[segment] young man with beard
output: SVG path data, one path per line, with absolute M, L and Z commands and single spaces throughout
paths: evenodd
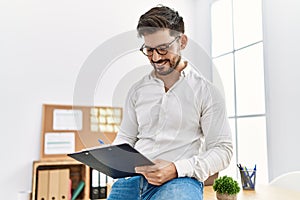
M 144 39 L 144 43 L 140 50 L 147 57 L 153 68 L 152 72 L 133 85 L 127 97 L 122 123 L 114 144 L 128 143 L 153 161 L 156 165 L 137 167 L 136 172 L 142 175 L 127 178 L 123 178 L 114 183 L 108 200 L 133 199 L 144 199 L 159 200 L 163 199 L 182 200 L 203 200 L 203 183 L 208 177 L 225 168 L 229 165 L 232 155 L 232 144 L 231 133 L 227 118 L 224 100 L 216 88 L 207 80 L 196 72 L 181 56 L 181 52 L 187 45 L 188 39 L 184 32 L 184 25 L 183 18 L 174 10 L 164 6 L 159 6 L 151 9 L 140 17 L 137 28 L 138 34 Z

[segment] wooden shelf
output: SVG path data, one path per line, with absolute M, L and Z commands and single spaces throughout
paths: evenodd
M 81 180 L 85 182 L 85 186 L 83 190 L 77 199 L 87 200 L 91 199 L 89 198 L 90 190 L 90 168 L 81 163 L 78 162 L 74 160 L 59 160 L 55 161 L 34 161 L 33 163 L 32 190 L 32 200 L 37 200 L 37 190 L 39 186 L 37 183 L 38 183 L 38 171 L 41 170 L 62 169 L 66 169 L 66 168 L 70 169 L 70 178 L 72 181 L 72 191 L 76 188 L 78 184 Z

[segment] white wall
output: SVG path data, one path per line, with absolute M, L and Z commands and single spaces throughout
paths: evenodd
M 1 199 L 15 199 L 19 190 L 31 190 L 32 162 L 39 159 L 42 106 L 43 103 L 72 104 L 74 86 L 79 72 L 85 60 L 93 50 L 106 40 L 117 34 L 135 29 L 139 16 L 151 7 L 160 3 L 173 7 L 185 18 L 187 34 L 199 41 L 203 41 L 203 46 L 209 47 L 209 41 L 202 37 L 196 34 L 207 26 L 195 27 L 195 7 L 196 3 L 192 0 L 188 1 L 178 0 L 152 1 L 144 0 L 119 1 L 113 0 L 104 2 L 96 0 L 89 1 L 75 0 L 57 0 L 47 1 L 29 0 L 25 1 L 17 0 L 10 1 L 2 0 L 0 4 L 0 100 L 0 122 L 1 126 L 0 143 L 1 166 L 0 175 L 0 187 Z M 201 19 L 197 19 L 197 23 L 201 24 Z
M 296 170 L 300 170 L 300 160 L 298 154 L 300 147 L 299 143 L 300 139 L 299 123 L 300 105 L 300 91 L 299 87 L 300 79 L 300 62 L 299 57 L 300 37 L 300 2 L 296 0 L 263 0 L 263 7 L 264 41 L 265 70 L 267 111 L 268 141 L 269 173 L 270 180 L 286 172 Z
M 0 183 L 1 199 L 16 199 L 18 190 L 31 190 L 32 161 L 39 159 L 42 103 L 73 104 L 73 92 L 76 79 L 84 61 L 94 49 L 108 39 L 123 32 L 133 30 L 140 15 L 154 5 L 161 3 L 177 9 L 184 17 L 186 24 L 187 34 L 210 52 L 210 33 L 206 32 L 209 24 L 206 0 L 192 0 L 188 1 L 178 0 L 153 1 L 143 0 L 121 1 L 114 0 L 108 1 L 104 4 L 100 1 L 63 0 L 45 1 L 32 0 L 24 1 L 16 0 L 12 1 L 2 0 L 0 4 L 0 123 L 1 130 L 0 139 L 0 156 L 1 160 Z M 298 124 L 300 109 L 300 90 L 298 89 L 300 73 L 299 53 L 300 17 L 299 12 L 300 2 L 293 0 L 264 0 L 263 4 L 265 68 L 268 123 L 268 147 L 270 180 L 286 171 L 300 170 L 300 162 L 296 155 L 300 150 L 298 143 L 300 139 Z

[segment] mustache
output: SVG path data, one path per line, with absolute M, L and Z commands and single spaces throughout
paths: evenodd
M 170 63 L 170 60 L 168 59 L 164 59 L 156 61 L 151 60 L 152 63 L 156 64 L 160 64 L 168 62 Z

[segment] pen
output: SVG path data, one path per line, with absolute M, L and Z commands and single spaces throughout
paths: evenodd
M 254 186 L 252 182 L 251 177 L 249 174 L 248 169 L 245 167 L 247 166 L 244 167 L 245 169 L 247 180 L 251 188 L 255 187 Z
M 103 140 L 99 139 L 98 140 L 101 145 L 104 144 L 105 144 Z
M 256 163 L 255 166 L 251 175 L 250 178 L 252 178 L 256 172 Z
M 242 168 L 241 164 L 237 164 L 237 167 L 241 170 L 243 170 L 243 166 Z
M 242 181 L 243 187 L 247 187 L 248 183 L 246 176 L 247 178 L 247 176 L 244 169 L 241 164 L 237 164 L 238 169 L 239 168 L 241 175 L 241 179 L 245 181 Z

